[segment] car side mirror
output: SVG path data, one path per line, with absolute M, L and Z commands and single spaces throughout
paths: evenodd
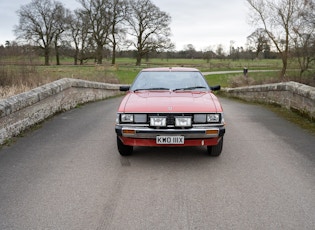
M 222 88 L 221 87 L 220 85 L 215 85 L 217 86 L 210 86 L 210 89 L 213 91 L 218 91 Z
M 120 85 L 119 90 L 123 92 L 129 91 L 130 87 L 131 86 L 121 86 Z

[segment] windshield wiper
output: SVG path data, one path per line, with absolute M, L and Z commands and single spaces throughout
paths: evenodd
M 168 88 L 157 87 L 155 88 L 146 88 L 140 89 L 142 88 L 138 89 L 135 89 L 134 92 L 139 91 L 146 90 L 150 91 L 151 90 L 171 90 Z
M 193 87 L 179 88 L 173 90 L 173 91 L 186 90 L 202 89 L 207 89 L 207 87 L 203 86 L 195 86 Z

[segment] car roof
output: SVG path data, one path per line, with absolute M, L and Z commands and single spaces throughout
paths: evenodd
M 195 68 L 179 67 L 160 67 L 156 68 L 147 68 L 142 70 L 141 72 L 200 72 L 199 70 Z

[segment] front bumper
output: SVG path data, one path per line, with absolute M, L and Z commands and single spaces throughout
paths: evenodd
M 115 130 L 117 135 L 122 141 L 125 145 L 140 146 L 159 146 L 155 142 L 157 136 L 182 136 L 185 138 L 185 142 L 184 146 L 191 146 L 212 145 L 216 145 L 220 139 L 224 136 L 225 132 L 225 126 L 210 126 L 194 127 L 187 129 L 155 129 L 148 127 L 130 126 L 126 126 L 116 125 Z
M 118 136 L 128 137 L 135 138 L 149 139 L 156 138 L 156 136 L 163 135 L 177 135 L 184 136 L 186 140 L 187 139 L 213 138 L 223 136 L 225 132 L 225 128 L 224 126 L 218 127 L 195 127 L 188 129 L 154 129 L 147 127 L 128 126 L 124 126 L 116 125 L 115 129 Z

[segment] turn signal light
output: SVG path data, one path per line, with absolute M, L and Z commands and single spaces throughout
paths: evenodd
M 209 135 L 218 135 L 218 132 L 220 131 L 216 130 L 206 130 L 206 134 Z
M 134 135 L 136 133 L 135 130 L 124 129 L 123 131 L 122 129 L 122 133 L 124 134 L 128 134 L 131 135 L 129 134 Z

